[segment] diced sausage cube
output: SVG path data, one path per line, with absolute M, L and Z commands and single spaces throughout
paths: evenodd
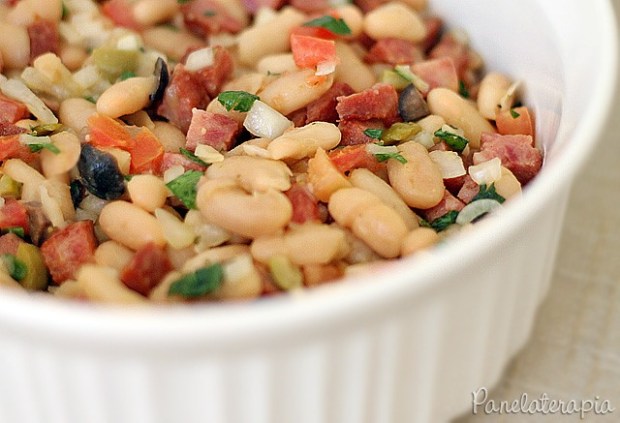
M 191 123 L 187 135 L 186 150 L 194 151 L 199 144 L 205 144 L 210 146 L 219 151 L 227 151 L 231 149 L 235 143 L 236 137 L 239 132 L 239 126 L 236 121 L 224 115 L 203 110 L 194 109 Z

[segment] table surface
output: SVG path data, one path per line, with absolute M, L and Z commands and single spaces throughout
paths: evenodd
M 538 399 L 545 393 L 549 398 L 565 402 L 591 400 L 597 408 L 604 407 L 603 401 L 608 400 L 615 412 L 604 414 L 587 413 L 582 421 L 577 414 L 486 414 L 480 408 L 474 417 L 473 410 L 453 423 L 510 422 L 530 422 L 547 421 L 554 422 L 591 421 L 597 423 L 620 421 L 620 259 L 620 124 L 620 116 L 611 119 L 599 150 L 602 154 L 595 154 L 574 186 L 569 204 L 550 292 L 539 311 L 530 342 L 510 364 L 498 386 L 490 390 L 488 397 L 498 406 L 503 401 L 521 400 L 525 393 L 530 401 Z M 613 0 L 616 10 L 616 16 L 620 18 L 620 0 Z M 620 110 L 620 88 L 616 100 L 615 110 Z

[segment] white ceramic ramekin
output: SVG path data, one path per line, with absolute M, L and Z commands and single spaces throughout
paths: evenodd
M 555 0 L 430 0 L 431 7 L 452 25 L 464 27 L 490 68 L 506 72 L 526 83 L 526 103 L 535 107 L 539 140 L 543 141 L 547 160 L 542 174 L 527 188 L 522 200 L 508 205 L 500 216 L 485 221 L 427 255 L 398 262 L 383 271 L 297 295 L 266 300 L 251 304 L 128 310 L 61 302 L 55 299 L 0 292 L 0 423 L 276 423 L 441 422 L 469 408 L 473 389 L 493 385 L 507 362 L 526 341 L 538 306 L 547 291 L 569 189 L 602 133 L 614 92 L 618 49 L 613 11 L 609 1 Z

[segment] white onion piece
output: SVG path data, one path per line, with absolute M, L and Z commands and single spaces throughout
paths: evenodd
M 249 156 L 259 157 L 263 158 L 272 159 L 272 156 L 270 151 L 257 145 L 242 143 L 241 147 L 244 153 Z
M 489 185 L 500 179 L 502 175 L 502 171 L 501 160 L 498 158 L 493 158 L 493 159 L 474 165 L 470 166 L 468 170 L 471 177 L 478 185 Z
M 135 35 L 131 34 L 122 37 L 118 40 L 116 45 L 117 49 L 122 50 L 132 51 L 139 50 L 141 46 L 140 39 Z
M 51 138 L 48 136 L 34 136 L 29 134 L 23 133 L 24 134 L 20 134 L 18 138 L 20 143 L 24 145 L 37 144 L 51 144 L 52 142 Z
M 418 143 L 424 146 L 427 150 L 431 148 L 435 145 L 434 141 L 434 137 L 431 133 L 424 131 L 423 131 L 419 133 L 411 140 Z
M 185 168 L 181 165 L 176 165 L 169 168 L 165 171 L 163 175 L 163 179 L 166 184 L 179 177 L 185 173 Z
M 166 242 L 172 247 L 176 249 L 182 249 L 191 246 L 196 238 L 196 234 L 191 226 L 186 224 L 175 216 L 175 215 L 164 209 L 159 208 L 154 211 L 155 216 L 160 224 Z
M 398 148 L 395 146 L 384 146 L 374 143 L 370 143 L 366 144 L 366 151 L 370 154 L 374 155 L 381 154 L 398 154 L 399 152 Z
M 518 94 L 519 89 L 521 84 L 520 81 L 517 81 L 511 84 L 506 93 L 500 100 L 499 105 L 501 111 L 506 111 L 511 109 Z
M 214 55 L 212 47 L 206 47 L 195 51 L 189 54 L 186 60 L 185 68 L 190 72 L 194 72 L 213 65 L 214 63 Z
M 247 253 L 245 253 L 232 258 L 223 263 L 223 268 L 224 278 L 226 282 L 232 282 L 241 280 L 246 277 L 254 270 L 254 266 L 251 255 Z
M 54 114 L 25 84 L 18 80 L 14 79 L 7 79 L 3 76 L 0 75 L 0 91 L 8 97 L 19 101 L 25 104 L 30 112 L 43 124 L 54 124 L 58 123 L 58 120 Z
M 455 222 L 460 225 L 464 225 L 470 223 L 479 217 L 487 213 L 489 213 L 499 208 L 501 208 L 501 204 L 497 201 L 492 199 L 481 199 L 472 202 L 465 206 L 459 213 Z
M 279 112 L 260 100 L 256 100 L 246 116 L 243 125 L 250 133 L 258 137 L 265 138 L 272 140 L 280 136 L 288 129 L 294 126 L 292 122 Z
M 444 179 L 449 179 L 465 175 L 467 173 L 464 166 L 462 158 L 456 152 L 450 151 L 431 151 L 429 154 L 430 158 L 438 165 Z
M 315 74 L 317 76 L 324 76 L 329 75 L 335 72 L 336 68 L 336 62 L 332 61 L 325 61 L 327 62 L 322 62 L 318 63 L 317 68 Z
M 200 144 L 195 148 L 194 154 L 199 158 L 205 162 L 210 164 L 213 163 L 220 162 L 224 160 L 224 156 L 213 147 L 205 144 Z

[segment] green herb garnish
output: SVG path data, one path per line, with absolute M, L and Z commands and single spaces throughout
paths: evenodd
M 203 14 L 203 16 L 208 17 L 212 17 L 217 15 L 217 12 L 213 10 L 206 10 Z
M 459 82 L 459 94 L 464 98 L 470 98 L 471 94 L 470 93 L 465 85 L 465 84 L 462 80 L 460 81 Z
M 122 81 L 131 78 L 136 77 L 136 73 L 132 71 L 125 70 L 120 74 L 119 79 Z
M 189 209 L 196 209 L 197 183 L 204 173 L 193 170 L 189 170 L 182 175 L 167 183 L 166 185 L 179 200 Z
M 400 153 L 396 152 L 392 153 L 378 153 L 374 154 L 374 155 L 377 160 L 377 161 L 382 162 L 386 161 L 390 159 L 394 159 L 401 163 L 402 164 L 406 164 L 407 162 L 406 158 L 401 155 Z
M 303 24 L 303 26 L 310 27 L 320 27 L 326 29 L 335 34 L 342 35 L 347 35 L 351 34 L 351 30 L 346 23 L 342 18 L 337 19 L 332 16 L 327 15 L 314 19 Z
M 48 150 L 55 154 L 59 154 L 61 151 L 54 144 L 50 143 L 34 143 L 32 144 L 28 144 L 28 146 L 31 152 L 35 153 L 40 151 L 44 149 Z
M 84 99 L 94 104 L 96 104 L 96 99 L 92 96 L 87 96 L 85 97 L 84 98 Z
M 177 3 L 182 5 L 185 4 L 186 4 L 192 1 L 193 0 L 177 0 Z
M 223 91 L 218 96 L 218 101 L 225 107 L 227 111 L 235 110 L 241 112 L 248 112 L 251 108 L 255 101 L 260 99 L 259 97 L 253 94 L 243 91 Z
M 204 161 L 197 156 L 192 152 L 186 149 L 182 148 L 180 148 L 180 153 L 187 158 L 193 162 L 205 167 L 209 167 L 209 164 Z
M 439 129 L 434 134 L 435 137 L 439 138 L 448 144 L 452 149 L 458 153 L 462 153 L 466 146 L 468 145 L 469 141 L 465 138 L 461 136 L 448 131 L 443 130 Z
M 6 233 L 12 233 L 18 236 L 23 239 L 24 237 L 25 239 L 25 231 L 23 227 L 17 226 L 15 227 L 10 227 L 6 228 Z
M 62 8 L 61 16 L 61 20 L 65 20 L 68 16 L 69 14 L 69 10 L 64 2 L 63 1 L 61 6 Z
M 419 226 L 425 228 L 432 228 L 431 224 L 426 220 L 422 218 L 419 218 Z
M 383 129 L 373 128 L 369 128 L 363 131 L 363 133 L 370 138 L 380 140 L 383 134 Z
M 21 261 L 22 260 L 17 259 L 15 255 L 11 254 L 2 254 L 0 257 L 4 262 L 6 269 L 9 274 L 14 280 L 19 281 L 23 280 L 26 276 L 28 271 L 26 264 Z
M 220 287 L 223 281 L 224 277 L 223 267 L 218 262 L 207 267 L 201 268 L 194 272 L 187 274 L 171 284 L 168 292 L 168 296 L 177 295 L 187 298 L 195 298 L 203 296 L 216 290 Z
M 495 200 L 501 204 L 505 202 L 505 198 L 497 193 L 494 183 L 493 183 L 488 186 L 488 188 L 486 184 L 481 184 L 479 187 L 479 191 L 474 198 L 470 201 L 472 202 L 483 199 L 490 199 Z
M 510 109 L 510 113 L 512 118 L 515 119 L 519 118 L 521 115 L 514 109 Z
M 446 229 L 450 226 L 456 223 L 457 218 L 459 213 L 456 209 L 448 212 L 442 216 L 429 223 L 431 227 L 438 232 L 440 232 Z

